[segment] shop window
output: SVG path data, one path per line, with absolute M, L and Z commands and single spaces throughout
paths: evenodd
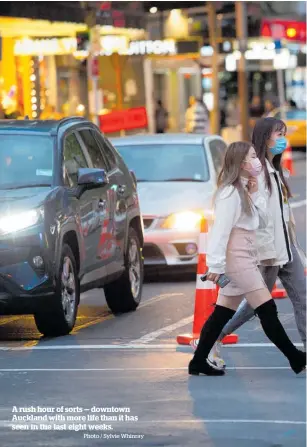
M 78 183 L 78 170 L 81 168 L 87 168 L 88 166 L 85 156 L 79 143 L 75 135 L 71 134 L 66 137 L 64 143 L 63 164 L 63 168 L 64 182 L 66 186 L 72 187 L 76 187 Z
M 108 171 L 108 167 L 100 148 L 96 140 L 95 139 L 91 130 L 81 130 L 83 131 L 79 131 L 79 133 L 86 147 L 92 162 L 94 168 L 103 169 L 107 171 Z

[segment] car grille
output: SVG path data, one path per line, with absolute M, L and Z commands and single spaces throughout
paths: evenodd
M 152 224 L 154 220 L 155 219 L 149 218 L 144 218 L 143 221 L 144 229 L 148 229 Z

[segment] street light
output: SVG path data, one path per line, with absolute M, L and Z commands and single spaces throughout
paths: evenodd
M 153 14 L 157 13 L 158 9 L 157 7 L 151 7 L 150 9 L 150 13 Z

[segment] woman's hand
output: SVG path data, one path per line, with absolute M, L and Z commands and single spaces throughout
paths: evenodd
M 249 194 L 252 194 L 258 192 L 258 179 L 255 177 L 250 177 L 248 181 L 247 187 Z
M 214 282 L 216 284 L 219 279 L 221 275 L 219 274 L 212 273 L 208 273 L 207 278 L 207 280 Z

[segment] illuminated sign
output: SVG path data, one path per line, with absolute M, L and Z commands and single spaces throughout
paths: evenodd
M 134 41 L 130 42 L 130 43 L 127 55 L 173 55 L 177 53 L 176 44 L 175 40 L 169 39 L 164 40 L 146 41 Z
M 127 54 L 127 53 L 129 46 L 129 41 L 127 37 L 125 36 L 102 36 L 100 40 L 101 49 L 100 54 L 101 55 L 111 55 L 117 52 L 117 53 L 122 54 Z
M 261 36 L 266 37 L 270 37 L 276 40 L 284 39 L 306 43 L 306 22 L 295 21 L 291 20 L 270 20 L 266 19 L 262 21 L 261 28 Z
M 126 110 L 118 111 L 113 112 L 99 116 L 100 125 L 100 129 L 105 133 L 112 133 L 117 132 L 121 130 L 129 130 L 133 129 L 146 128 L 148 124 L 146 108 L 142 107 L 132 108 Z
M 127 37 L 123 36 L 101 36 L 100 42 L 101 50 L 99 54 L 107 56 L 116 53 L 123 55 L 172 55 L 177 54 L 176 42 L 171 39 L 151 41 L 129 41 Z M 77 39 L 73 37 L 69 38 L 34 39 L 25 38 L 15 42 L 14 53 L 16 56 L 29 55 L 35 56 L 62 55 L 77 53 L 78 47 Z M 81 53 L 86 53 L 85 57 L 89 54 L 86 50 Z
M 15 41 L 14 52 L 15 56 L 30 55 L 36 56 L 43 55 L 61 55 L 72 54 L 77 48 L 77 42 L 76 38 L 62 38 L 40 39 L 33 39 L 23 38 L 25 39 Z

